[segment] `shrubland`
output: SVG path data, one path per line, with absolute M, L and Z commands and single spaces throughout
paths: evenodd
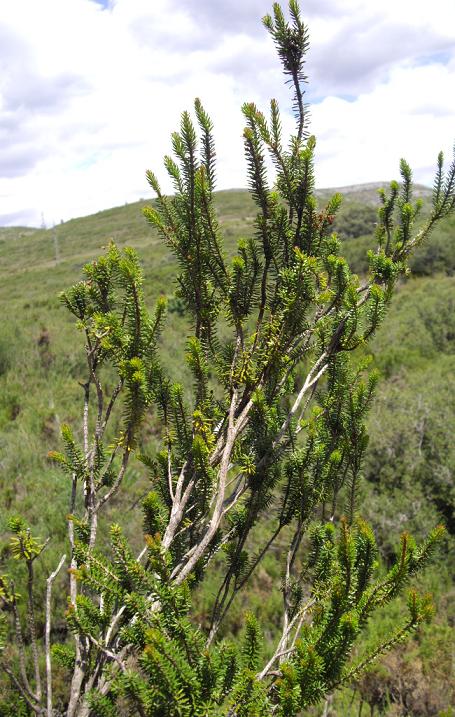
M 167 296 L 170 307 L 175 299 L 175 287 L 169 280 L 177 268 L 141 217 L 142 202 L 73 221 L 59 227 L 61 259 L 55 266 L 52 231 L 36 230 L 31 236 L 1 241 L 2 263 L 1 302 L 10 309 L 2 326 L 1 419 L 2 571 L 20 569 L 12 562 L 7 545 L 9 516 L 22 513 L 39 536 L 53 536 L 37 567 L 37 580 L 44 579 L 55 565 L 65 529 L 60 516 L 68 509 L 69 483 L 47 458 L 48 451 L 60 449 L 60 423 L 77 424 L 80 418 L 83 349 L 57 296 L 60 289 L 113 238 L 120 247 L 126 243 L 135 247 L 143 258 L 149 301 L 156 292 Z M 453 372 L 453 344 L 450 339 L 451 304 L 455 297 L 453 278 L 437 271 L 427 277 L 412 273 L 398 288 L 383 328 L 379 329 L 372 346 L 374 361 L 382 373 L 369 419 L 370 443 L 365 456 L 365 476 L 361 500 L 368 519 L 374 527 L 383 560 L 391 560 L 399 532 L 408 530 L 421 539 L 437 523 L 453 515 L 453 498 L 448 497 L 453 481 L 450 436 L 455 428 L 455 412 L 450 398 Z M 358 683 L 336 696 L 331 706 L 332 714 L 351 714 L 364 699 L 364 711 L 374 704 L 378 714 L 447 714 L 454 695 L 446 689 L 451 667 L 451 645 L 453 641 L 453 544 L 450 536 L 438 561 L 420 581 L 421 589 L 433 593 L 437 611 L 432 625 L 422 628 L 411 644 L 394 649 Z M 266 645 L 273 637 L 279 597 L 270 594 L 280 579 L 280 568 L 273 554 L 233 610 L 229 627 L 240 634 L 246 609 L 254 610 L 266 627 Z M 140 502 L 148 490 L 148 479 L 142 464 L 137 461 L 126 476 L 122 497 L 111 506 L 109 519 L 121 523 L 130 537 L 140 548 L 140 538 L 134 528 L 139 518 Z M 240 223 L 248 225 L 253 214 L 249 194 L 240 192 L 220 192 L 215 195 L 221 226 L 227 229 L 231 254 L 240 235 Z M 162 337 L 162 352 L 175 378 L 182 374 L 177 351 L 189 329 L 185 317 L 175 310 L 169 313 L 167 334 Z M 56 639 L 64 640 L 69 633 L 64 618 L 66 591 L 60 575 L 54 590 L 56 617 L 53 628 Z M 428 242 L 445 240 L 446 250 L 455 256 L 455 226 L 449 218 Z M 203 620 L 211 600 L 209 586 L 198 594 L 197 620 Z M 157 438 L 157 417 L 144 427 L 144 442 L 149 448 Z M 1 713 L 9 716 L 8 682 L 2 681 L 5 694 Z M 64 673 L 56 666 L 56 695 L 65 685 Z M 381 620 L 375 619 L 371 625 L 372 641 L 382 632 Z M 356 239 L 345 239 L 347 255 Z M 435 499 L 441 489 L 446 496 L 444 502 Z M 41 342 L 43 331 L 49 339 L 44 349 Z M 430 485 L 441 482 L 434 495 Z M 27 258 L 36 250 L 31 267 Z
M 455 228 L 448 218 L 418 250 L 412 275 L 406 273 L 407 254 L 438 210 L 443 184 L 423 207 L 413 235 L 409 228 L 419 206 L 411 203 L 410 169 L 401 164 L 401 181 L 384 194 L 374 239 L 370 206 L 351 203 L 333 222 L 340 200 L 336 194 L 318 208 L 312 181 L 314 140 L 305 133 L 305 111 L 298 98 L 303 78 L 294 42 L 304 54 L 307 39 L 296 5 L 292 2 L 293 26 L 286 25 L 278 8 L 269 23 L 286 70 L 296 67 L 297 130 L 288 150 L 280 147 L 278 109 L 272 105 L 272 132 L 254 105 L 244 106 L 251 193 L 213 193 L 211 122 L 199 104 L 195 110 L 202 134 L 202 159 L 196 159 L 196 138 L 188 114 L 173 139 L 179 165 L 165 161 L 177 187 L 173 199 L 162 198 L 156 176 L 148 177 L 160 200 L 146 211 L 155 229 L 147 229 L 135 205 L 58 226 L 60 252 L 56 262 L 53 232 L 10 232 L 1 238 L 5 258 L 2 291 L 9 304 L 0 351 L 4 545 L 2 560 L 15 585 L 20 585 L 33 563 L 35 589 L 27 608 L 4 578 L 3 608 L 28 627 L 23 652 L 30 676 L 25 683 L 19 650 L 9 643 L 4 654 L 5 686 L 20 682 L 19 698 L 8 692 L 0 708 L 5 715 L 41 709 L 46 691 L 37 696 L 43 657 L 32 655 L 45 633 L 42 584 L 58 565 L 69 527 L 70 605 L 64 620 L 65 574 L 55 574 L 50 604 L 54 709 L 76 714 L 122 714 L 238 714 L 357 713 L 365 703 L 386 714 L 449 714 L 451 695 L 442 685 L 450 661 L 453 480 L 450 429 L 455 420 L 450 402 L 453 334 L 451 255 Z M 65 302 L 85 336 L 83 343 L 54 297 L 88 263 L 84 281 L 65 293 Z M 443 520 L 449 529 L 441 559 L 424 574 L 419 571 L 440 532 L 432 529 Z M 281 167 L 276 189 L 269 188 L 261 159 L 266 144 Z M 432 628 L 419 627 L 410 650 L 401 641 L 431 613 L 427 591 L 434 592 L 438 613 Z M 409 577 L 417 573 L 417 593 L 391 603 Z M 374 379 L 366 374 L 370 354 L 384 378 L 373 400 Z M 147 279 L 145 284 L 135 255 L 124 244 L 140 250 Z M 356 260 L 377 242 L 378 250 L 356 266 Z M 72 677 L 75 700 L 68 706 L 68 681 Z M 167 297 L 167 331 L 160 331 Z M 124 390 L 123 411 L 113 404 Z M 159 234 L 175 253 L 172 260 Z M 297 411 L 306 392 L 311 400 Z M 110 246 L 99 259 L 100 243 Z

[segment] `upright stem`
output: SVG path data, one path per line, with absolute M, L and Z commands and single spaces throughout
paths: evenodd
M 235 441 L 238 435 L 243 416 L 241 415 L 236 423 L 234 423 L 234 418 L 237 402 L 237 390 L 234 390 L 232 395 L 229 413 L 229 418 L 226 441 L 220 465 L 217 496 L 217 500 L 212 518 L 205 534 L 199 543 L 197 548 L 177 576 L 175 580 L 176 584 L 181 584 L 190 573 L 212 540 L 220 524 L 223 514 L 223 506 L 227 476 L 229 469 L 231 456 Z
M 85 673 L 85 661 L 83 639 L 80 634 L 76 633 L 74 637 L 75 643 L 75 660 L 70 689 L 70 697 L 67 712 L 67 717 L 75 717 L 80 698 L 83 681 Z M 71 518 L 68 522 L 68 531 L 71 550 L 70 581 L 70 597 L 72 606 L 76 609 L 77 589 L 77 581 L 73 571 L 77 566 L 74 554 L 74 526 Z M 84 454 L 87 461 L 89 449 L 89 410 L 90 382 L 88 381 L 83 385 L 84 391 L 83 430 Z M 73 476 L 72 492 L 71 497 L 71 507 L 74 511 L 76 501 L 77 481 L 76 476 Z M 84 486 L 84 494 L 86 506 L 89 497 L 88 493 L 89 487 L 87 479 L 85 479 Z
M 52 584 L 62 567 L 66 559 L 66 555 L 63 555 L 57 567 L 53 573 L 51 573 L 47 579 L 46 598 L 45 625 L 45 647 L 46 669 L 46 686 L 47 708 L 47 717 L 53 717 L 52 692 L 52 674 L 51 651 L 51 644 L 50 640 L 51 628 L 51 604 Z

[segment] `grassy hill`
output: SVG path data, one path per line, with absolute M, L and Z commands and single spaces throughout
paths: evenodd
M 141 216 L 145 202 L 137 202 L 60 224 L 54 229 L 0 228 L 0 304 L 2 308 L 2 327 L 0 335 L 0 498 L 3 509 L 0 516 L 0 545 L 8 516 L 18 511 L 26 515 L 41 535 L 53 537 L 43 563 L 45 571 L 54 566 L 57 543 L 64 538 L 69 484 L 66 478 L 46 459 L 49 450 L 59 448 L 59 424 L 67 421 L 77 428 L 80 422 L 82 391 L 77 382 L 83 378 L 83 346 L 74 324 L 58 301 L 58 293 L 80 278 L 83 265 L 97 257 L 110 240 L 137 248 L 143 261 L 148 299 L 152 302 L 161 292 L 170 298 L 170 309 L 161 349 L 174 374 L 182 372 L 179 351 L 189 330 L 174 298 L 176 265 L 166 248 Z M 442 226 L 413 261 L 413 276 L 399 288 L 387 320 L 373 344 L 374 359 L 384 375 L 370 420 L 371 440 L 365 469 L 364 510 L 379 534 L 383 556 L 388 561 L 401 531 L 410 530 L 419 537 L 443 519 L 454 534 L 455 414 L 454 398 L 455 384 L 455 220 Z M 428 572 L 422 585 L 435 593 L 439 611 L 435 624 L 416 638 L 408 658 L 400 648 L 355 689 L 355 712 L 350 712 L 342 698 L 335 705 L 337 715 L 357 714 L 361 699 L 388 715 L 447 715 L 452 698 L 444 677 L 450 669 L 454 590 L 450 576 L 455 564 L 451 538 L 439 564 Z M 336 227 L 344 239 L 347 253 L 359 274 L 366 269 L 366 250 L 372 247 L 378 183 L 344 188 L 345 203 Z M 229 253 L 234 251 L 237 239 L 253 231 L 254 205 L 246 190 L 218 192 L 217 206 Z M 133 540 L 139 540 L 136 525 L 137 505 L 147 486 L 139 462 L 134 462 L 126 477 L 126 490 L 113 506 L 111 518 L 122 520 Z M 270 580 L 280 580 L 275 567 L 268 562 L 249 596 L 254 608 L 273 619 L 273 601 L 268 599 Z M 152 448 L 157 430 L 152 418 L 141 440 Z M 6 550 L 0 551 L 0 574 L 10 558 Z M 239 604 L 232 620 L 240 620 L 245 604 Z M 371 640 L 381 628 L 376 622 L 372 627 Z M 321 201 L 334 190 L 320 190 Z M 418 192 L 425 199 L 430 191 L 419 187 Z M 202 595 L 201 614 L 209 597 Z
M 322 198 L 328 197 L 336 191 L 344 195 L 346 201 L 351 202 L 358 202 L 364 205 L 373 206 L 377 206 L 378 196 L 378 190 L 388 185 L 388 182 L 368 182 L 370 183 L 357 184 L 339 187 L 321 188 L 315 193 Z M 430 199 L 432 190 L 424 185 L 414 184 L 414 194 L 415 198 Z

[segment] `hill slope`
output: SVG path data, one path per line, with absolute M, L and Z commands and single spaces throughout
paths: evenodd
M 83 265 L 97 256 L 112 238 L 120 247 L 128 244 L 138 249 L 144 264 L 147 294 L 151 302 L 162 292 L 172 300 L 161 349 L 172 372 L 182 372 L 178 351 L 189 329 L 174 300 L 176 266 L 168 251 L 142 217 L 143 201 L 69 221 L 51 230 L 19 228 L 0 229 L 0 304 L 2 311 L 0 342 L 0 499 L 4 510 L 0 518 L 0 536 L 4 535 L 7 516 L 20 510 L 35 525 L 39 534 L 54 538 L 44 559 L 44 570 L 54 566 L 56 545 L 63 537 L 68 491 L 68 480 L 46 460 L 48 450 L 59 448 L 59 426 L 63 421 L 79 426 L 82 394 L 78 382 L 83 376 L 83 348 L 80 336 L 58 300 L 58 293 L 80 278 Z M 400 286 L 386 323 L 373 344 L 374 357 L 384 376 L 371 417 L 371 441 L 365 469 L 365 510 L 380 536 L 382 553 L 387 560 L 402 529 L 421 535 L 443 518 L 454 532 L 453 513 L 454 500 L 455 448 L 451 439 L 455 429 L 455 407 L 449 398 L 455 390 L 455 221 L 445 223 L 414 261 L 414 278 Z M 436 593 L 440 610 L 435 626 L 415 640 L 413 678 L 418 675 L 419 685 L 404 676 L 401 684 L 395 683 L 397 669 L 404 671 L 402 653 L 398 650 L 374 679 L 375 688 L 366 682 L 358 687 L 363 697 L 375 706 L 381 688 L 405 701 L 414 692 L 427 707 L 406 714 L 433 715 L 449 707 L 451 696 L 442 686 L 450 663 L 451 586 L 449 577 L 452 561 L 449 547 L 442 563 L 428 574 L 425 585 Z M 378 184 L 345 188 L 345 204 L 336 227 L 345 238 L 347 252 L 358 272 L 364 271 L 367 248 L 373 248 L 374 213 Z M 254 207 L 248 192 L 240 190 L 217 193 L 217 207 L 228 251 L 233 253 L 237 239 L 254 231 Z M 147 486 L 139 463 L 135 461 L 126 478 L 126 492 L 114 507 L 112 518 L 123 520 L 132 539 L 137 541 L 136 506 Z M 273 600 L 258 583 L 249 597 L 254 607 L 272 621 Z M 141 440 L 150 448 L 155 442 L 156 427 L 152 420 Z M 0 555 L 0 573 L 9 556 L 4 550 Z M 232 618 L 239 620 L 245 605 L 240 604 Z M 210 597 L 201 595 L 201 612 Z M 321 200 L 334 190 L 320 190 Z M 383 714 L 387 714 L 387 700 L 382 700 Z M 380 628 L 373 624 L 372 639 Z M 339 714 L 349 714 L 342 705 Z M 425 198 L 430 190 L 420 189 Z

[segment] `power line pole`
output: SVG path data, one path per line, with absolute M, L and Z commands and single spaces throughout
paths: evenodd
M 54 251 L 55 259 L 55 263 L 58 264 L 60 260 L 59 244 L 57 228 L 54 224 L 53 229 Z

